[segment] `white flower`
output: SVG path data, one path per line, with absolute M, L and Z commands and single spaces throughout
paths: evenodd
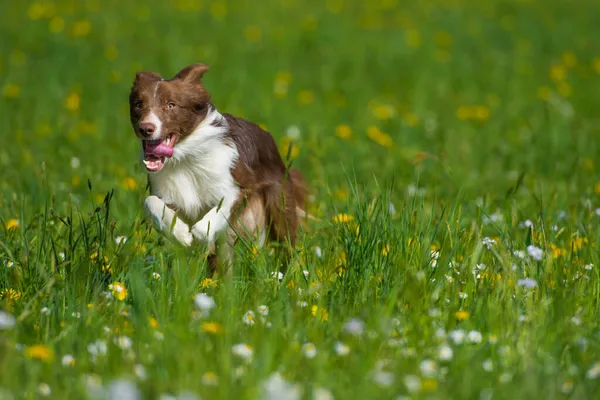
M 595 362 L 586 373 L 586 378 L 591 379 L 596 379 L 600 377 L 600 361 L 596 362 Z
M 482 334 L 478 331 L 474 330 L 470 330 L 467 336 L 467 338 L 470 343 L 477 344 L 481 343 L 482 339 Z
M 46 397 L 50 395 L 51 394 L 51 390 L 50 386 L 46 383 L 40 383 L 38 386 L 38 392 L 41 396 Z
M 75 365 L 76 361 L 74 357 L 70 354 L 67 354 L 63 356 L 61 360 L 62 365 L 66 367 L 69 366 L 71 367 Z
M 281 272 L 275 271 L 271 273 L 271 277 L 280 281 L 283 279 L 283 273 Z
M 440 339 L 445 339 L 447 336 L 445 329 L 440 327 L 441 328 L 437 328 L 434 334 L 435 338 Z
M 131 348 L 132 344 L 132 340 L 129 337 L 125 336 L 120 336 L 116 338 L 115 337 L 114 341 L 117 346 L 123 350 L 127 350 Z
M 492 372 L 493 370 L 493 363 L 491 359 L 485 359 L 482 364 L 482 368 L 487 372 Z
M 160 280 L 161 279 L 161 275 L 159 273 L 155 272 L 152 273 L 152 278 L 156 280 Z
M 107 388 L 107 400 L 137 400 L 142 398 L 140 392 L 134 383 L 126 380 L 115 380 L 110 382 Z
M 438 308 L 430 308 L 428 311 L 428 315 L 432 318 L 437 318 L 441 316 L 441 310 Z
M 358 318 L 352 318 L 345 323 L 343 327 L 344 331 L 345 331 L 350 334 L 356 336 L 362 335 L 364 331 L 365 325 L 364 321 Z
M 262 396 L 259 397 L 263 400 L 299 400 L 302 396 L 302 391 L 299 385 L 290 383 L 282 378 L 279 372 L 273 372 L 262 384 Z
M 384 371 L 378 370 L 379 371 L 375 371 L 373 379 L 376 384 L 382 387 L 388 387 L 392 385 L 395 381 L 395 375 L 391 372 Z
M 194 297 L 194 301 L 197 307 L 204 312 L 210 312 L 216 305 L 215 301 L 209 296 L 204 293 L 199 293 Z
M 526 255 L 525 251 L 521 250 L 515 250 L 514 252 L 513 250 L 513 255 L 521 259 L 523 259 L 527 256 Z
M 518 280 L 517 285 L 521 287 L 526 287 L 524 288 L 531 289 L 537 287 L 537 282 L 533 279 L 527 277 L 527 278 L 522 279 Z
M 206 386 L 218 386 L 218 377 L 215 373 L 211 371 L 206 371 L 202 376 L 202 383 Z
M 316 346 L 312 343 L 305 343 L 302 347 L 302 351 L 304 356 L 309 359 L 316 357 L 317 353 L 317 351 Z
M 297 139 L 301 136 L 301 132 L 299 127 L 295 125 L 291 125 L 293 126 L 289 126 L 286 130 L 286 136 L 290 138 L 291 139 Z
M 341 356 L 345 356 L 349 354 L 350 353 L 350 349 L 349 346 L 339 341 L 335 343 L 334 348 L 337 355 Z
M 248 362 L 252 360 L 253 356 L 253 351 L 252 347 L 244 343 L 240 343 L 232 346 L 232 353 Z
M 263 316 L 268 316 L 269 312 L 269 310 L 268 306 L 264 305 L 259 305 L 257 309 L 258 313 Z
M 534 259 L 538 261 L 541 261 L 543 256 L 543 250 L 533 245 L 529 245 L 527 248 L 527 251 L 529 255 L 530 256 Z
M 322 249 L 318 246 L 316 246 L 314 250 L 315 250 L 315 253 L 317 257 L 321 258 L 323 254 Z
M 439 350 L 438 356 L 440 360 L 445 361 L 450 361 L 453 357 L 453 351 L 451 347 L 447 345 L 443 345 Z
M 582 267 L 586 270 L 588 270 L 588 271 L 593 269 L 594 265 L 592 264 L 586 264 Z
M 464 299 L 468 298 L 468 294 L 465 294 L 467 293 L 461 291 L 461 292 L 458 293 L 458 295 L 460 299 Z
M 99 375 L 95 374 L 86 374 L 83 376 L 85 388 L 87 392 L 91 398 L 98 398 L 103 397 L 102 389 L 102 381 Z
M 242 319 L 243 323 L 251 326 L 255 324 L 255 314 L 252 310 L 248 310 L 244 315 Z
M 128 238 L 125 236 L 118 236 L 115 238 L 115 242 L 117 246 L 122 245 L 123 245 L 127 242 Z
M 94 357 L 101 355 L 106 355 L 107 351 L 107 347 L 106 342 L 100 340 L 96 340 L 95 342 L 90 343 L 87 347 L 88 352 L 89 352 L 93 359 Z
M 460 329 L 456 330 L 453 330 L 449 332 L 449 336 L 454 343 L 458 345 L 463 343 L 466 335 L 464 330 Z
M 136 364 L 134 367 L 134 373 L 139 379 L 144 380 L 147 378 L 147 375 L 145 367 L 141 364 Z
M 76 157 L 72 157 L 70 162 L 72 169 L 76 169 L 79 168 L 80 164 L 80 160 Z
M 421 387 L 421 380 L 418 376 L 412 375 L 406 375 L 404 378 L 404 383 L 409 393 L 416 393 L 420 391 Z
M 499 376 L 499 382 L 505 384 L 505 383 L 509 383 L 512 379 L 512 375 L 506 371 Z
M 333 395 L 328 389 L 320 387 L 315 387 L 313 391 L 313 396 L 314 400 L 334 400 L 334 396 Z
M 390 202 L 388 206 L 388 211 L 393 217 L 396 213 L 396 209 L 394 204 Z
M 0 310 L 0 330 L 5 330 L 12 329 L 15 325 L 16 324 L 16 320 L 14 316 L 4 311 Z
M 597 216 L 600 216 L 600 208 L 596 208 L 595 212 Z
M 303 308 L 307 307 L 308 303 L 305 301 L 298 301 L 297 304 L 299 307 Z
M 487 215 L 483 217 L 483 223 L 486 224 L 498 222 L 502 221 L 503 217 L 503 215 L 498 211 L 497 211 L 493 214 L 492 214 L 488 217 Z
M 534 227 L 534 225 L 532 221 L 530 220 L 526 220 L 521 224 L 525 227 L 533 229 Z
M 4 263 L 7 268 L 8 269 L 12 268 L 14 266 L 14 262 L 10 260 L 6 260 Z
M 495 240 L 488 237 L 484 237 L 482 241 L 482 243 L 486 248 L 491 249 L 496 242 Z
M 437 373 L 438 368 L 437 363 L 431 360 L 426 359 L 421 362 L 419 366 L 421 372 L 424 377 L 434 377 Z

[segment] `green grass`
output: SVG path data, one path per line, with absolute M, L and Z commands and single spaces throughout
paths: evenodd
M 50 388 L 52 398 L 84 398 L 125 379 L 150 399 L 191 391 L 204 399 L 297 398 L 263 394 L 264 384 L 276 371 L 306 399 L 326 399 L 321 387 L 338 399 L 455 399 L 594 398 L 600 389 L 599 262 L 600 181 L 596 174 L 600 142 L 600 4 L 592 1 L 456 1 L 402 2 L 393 0 L 302 2 L 295 0 L 268 3 L 179 0 L 174 2 L 80 1 L 2 2 L 0 13 L 0 309 L 17 319 L 14 326 L 0 331 L 0 398 L 37 398 Z M 256 252 L 249 246 L 238 246 L 233 278 L 208 281 L 203 248 L 186 251 L 162 239 L 142 216 L 146 177 L 139 160 L 139 145 L 129 124 L 127 97 L 136 70 L 152 70 L 168 76 L 197 61 L 212 67 L 203 79 L 218 109 L 266 125 L 286 154 L 290 141 L 285 134 L 300 130 L 292 152 L 294 165 L 304 172 L 311 186 L 311 212 L 323 220 L 304 229 L 290 270 L 280 282 L 271 276 L 276 258 L 267 247 Z M 194 296 L 201 292 L 213 297 L 216 306 L 206 315 L 195 305 Z M 231 352 L 239 342 L 252 346 L 253 359 L 246 361 Z M 350 334 L 344 327 L 353 317 L 365 323 L 362 333 Z M 127 288 L 122 300 L 108 296 L 117 281 Z M 94 357 L 92 343 L 106 343 L 107 352 Z M 335 351 L 339 341 L 349 346 L 347 356 Z M 254 325 L 243 323 L 248 310 L 254 310 Z M 263 323 L 257 308 L 263 304 L 269 307 Z M 523 287 L 523 278 L 535 279 L 536 287 Z M 544 251 L 540 260 L 534 259 L 535 247 Z

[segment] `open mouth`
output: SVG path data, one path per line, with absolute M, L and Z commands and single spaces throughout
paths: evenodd
M 151 140 L 142 140 L 142 144 L 144 156 L 143 161 L 146 168 L 149 172 L 158 172 L 163 168 L 166 158 L 172 157 L 174 152 L 174 147 L 177 137 L 175 134 L 169 134 L 165 139 Z

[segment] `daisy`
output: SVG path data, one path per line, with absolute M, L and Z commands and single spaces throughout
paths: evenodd
M 316 357 L 317 353 L 317 351 L 316 346 L 312 343 L 305 343 L 302 347 L 302 351 L 305 357 L 309 359 Z
M 255 324 L 255 314 L 252 310 L 248 310 L 244 315 L 242 319 L 243 323 L 251 326 Z
M 349 346 L 341 342 L 336 342 L 334 346 L 335 351 L 337 355 L 341 356 L 345 356 L 349 354 L 350 353 L 350 349 Z
M 240 343 L 232 346 L 232 353 L 237 356 L 248 362 L 252 360 L 253 356 L 253 351 L 252 347 L 244 343 Z

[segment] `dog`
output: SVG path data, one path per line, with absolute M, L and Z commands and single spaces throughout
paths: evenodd
M 166 236 L 187 247 L 202 243 L 207 245 L 209 270 L 214 274 L 218 264 L 217 250 L 224 245 L 227 249 L 225 258 L 230 267 L 233 246 L 239 237 L 257 242 L 259 248 L 270 240 L 288 244 L 289 249 L 295 246 L 298 225 L 302 218 L 311 217 L 305 212 L 308 190 L 303 175 L 298 169 L 286 168 L 272 135 L 254 123 L 226 113 L 220 113 L 211 102 L 211 97 L 201 80 L 210 67 L 200 63 L 185 67 L 171 79 L 165 79 L 157 72 L 137 72 L 129 97 L 131 125 L 142 146 L 142 161 L 147 171 L 150 194 L 144 201 L 144 209 L 156 228 Z

